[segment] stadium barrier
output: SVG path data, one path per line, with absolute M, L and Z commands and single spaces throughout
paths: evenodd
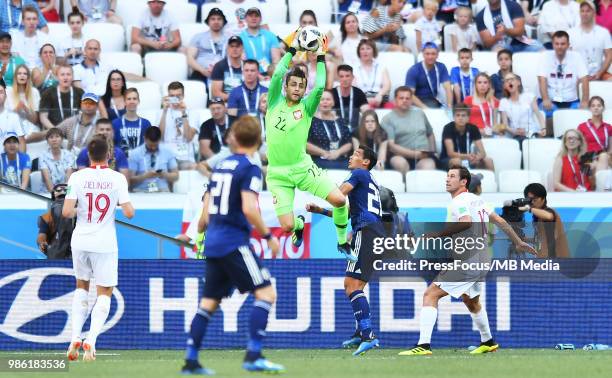
M 499 272 L 489 276 L 481 299 L 488 312 L 493 334 L 502 347 L 552 347 L 560 341 L 579 345 L 598 342 L 607 343 L 612 339 L 612 323 L 607 320 L 612 303 L 612 287 L 608 281 L 612 270 L 611 259 L 601 261 L 596 272 L 583 279 L 572 279 L 556 272 L 532 272 L 530 281 L 517 272 Z M 155 260 L 122 260 L 119 265 L 119 284 L 113 295 L 111 313 L 98 342 L 98 349 L 179 349 L 184 347 L 186 336 L 202 290 L 205 261 Z M 344 339 L 353 333 L 354 321 L 351 308 L 343 293 L 344 262 L 336 260 L 273 260 L 266 263 L 275 279 L 279 300 L 271 312 L 265 346 L 269 348 L 337 348 Z M 34 260 L 5 260 L 0 266 L 0 350 L 46 349 L 65 349 L 70 337 L 70 313 L 74 281 L 70 262 Z M 406 273 L 406 277 L 372 282 L 366 291 L 371 302 L 374 329 L 378 332 L 383 347 L 407 347 L 417 342 L 422 295 L 428 283 L 423 278 Z M 252 299 L 236 292 L 221 305 L 221 311 L 215 314 L 204 342 L 206 348 L 242 348 L 245 344 Z M 479 344 L 479 336 L 463 303 L 446 298 L 440 302 L 438 320 L 433 336 L 434 347 L 463 347 Z M 93 304 L 93 290 L 90 299 L 90 308 Z

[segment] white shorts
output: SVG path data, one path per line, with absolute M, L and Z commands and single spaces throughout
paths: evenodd
M 110 287 L 115 287 L 118 283 L 118 253 L 102 253 L 79 251 L 72 250 L 73 268 L 75 277 L 80 280 L 89 281 L 93 278 L 97 286 Z
M 454 298 L 460 298 L 464 294 L 468 295 L 470 299 L 473 298 L 481 294 L 482 282 L 446 282 L 434 280 L 434 284 Z

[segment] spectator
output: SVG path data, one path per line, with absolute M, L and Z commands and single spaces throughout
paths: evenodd
M 525 24 L 535 28 L 538 24 L 540 14 L 542 10 L 544 4 L 550 0 L 520 0 L 520 4 L 523 9 L 525 16 Z
M 147 128 L 151 127 L 150 121 L 140 117 L 137 113 L 139 103 L 140 103 L 138 90 L 135 88 L 128 88 L 125 93 L 125 105 L 126 113 L 122 116 L 112 121 L 113 132 L 114 136 L 114 144 L 122 150 L 128 156 L 128 151 L 136 148 L 144 143 L 144 134 Z
M 423 108 L 439 108 L 445 106 L 450 110 L 452 107 L 452 92 L 449 75 L 446 67 L 443 63 L 437 62 L 439 52 L 437 45 L 431 43 L 425 45 L 422 52 L 423 60 L 410 68 L 406 75 L 405 85 L 409 87 L 414 95 L 413 101 L 416 106 Z
M 445 169 L 451 166 L 463 166 L 469 169 L 478 168 L 484 168 L 490 170 L 494 170 L 493 161 L 487 157 L 482 140 L 481 134 L 475 125 L 468 123 L 470 116 L 470 109 L 465 103 L 459 103 L 454 106 L 453 111 L 454 121 L 446 125 L 443 130 L 443 136 L 442 151 L 440 156 L 441 164 Z
M 440 44 L 440 36 L 441 28 L 436 19 L 435 16 L 439 9 L 438 2 L 433 0 L 425 0 L 423 7 L 423 14 L 421 18 L 419 18 L 415 24 L 416 34 L 416 42 L 417 50 L 421 51 L 425 43 L 434 43 L 438 45 Z
M 39 158 L 39 165 L 42 176 L 42 184 L 40 188 L 32 188 L 32 190 L 41 193 L 53 193 L 53 189 L 56 185 L 66 183 L 69 177 L 72 173 L 75 165 L 75 158 L 73 154 L 62 146 L 64 138 L 62 132 L 57 128 L 52 128 L 46 133 L 46 138 L 48 149 Z
M 246 20 L 247 28 L 240 33 L 241 40 L 249 46 L 245 51 L 247 59 L 253 59 L 259 61 L 260 73 L 267 73 L 270 65 L 278 63 L 281 53 L 278 40 L 274 33 L 261 28 L 261 12 L 257 7 L 251 7 L 246 12 Z
M 590 169 L 588 164 L 583 164 L 581 160 L 587 151 L 587 145 L 584 136 L 578 131 L 574 129 L 570 129 L 565 132 L 562 139 L 562 146 L 560 151 L 554 162 L 553 173 L 553 177 L 554 187 L 556 191 L 573 192 L 584 192 L 593 190 L 589 175 Z
M 267 103 L 268 105 L 267 98 L 268 94 L 264 93 L 260 98 L 258 107 L 259 111 L 259 117 L 258 117 L 260 124 L 262 132 L 262 143 L 259 149 L 259 155 L 262 162 L 262 170 L 265 176 L 266 172 L 267 167 L 263 165 L 267 165 L 267 150 L 266 139 L 265 118 L 267 111 Z
M 576 26 L 568 31 L 570 38 L 571 49 L 581 54 L 586 63 L 589 76 L 589 80 L 612 80 L 612 75 L 608 72 L 612 59 L 612 40 L 610 36 L 610 32 L 601 26 L 595 24 L 595 14 L 596 8 L 592 0 L 585 0 L 580 5 L 580 25 Z
M 406 37 L 402 25 L 403 21 L 400 12 L 404 6 L 405 0 L 390 0 L 389 5 L 379 5 L 368 14 L 363 22 L 363 31 L 366 37 L 376 42 L 377 50 L 384 51 L 407 51 L 403 44 Z
M 21 125 L 26 135 L 39 129 L 37 125 L 39 117 L 38 113 L 40 100 L 40 95 L 37 89 L 32 87 L 30 72 L 26 65 L 20 65 L 16 67 L 14 82 L 11 90 L 7 95 L 7 106 L 20 116 Z
M 66 119 L 73 116 L 78 109 L 77 107 L 80 100 L 83 95 L 83 90 L 72 85 L 73 79 L 73 66 L 67 65 L 60 65 L 57 70 L 58 84 L 54 87 L 49 88 L 42 92 L 40 104 L 40 122 L 44 130 L 51 129 Z
M 552 115 L 555 110 L 567 108 L 576 109 L 580 107 L 588 108 L 589 90 L 588 72 L 582 58 L 578 52 L 568 51 L 569 45 L 569 37 L 566 31 L 554 32 L 553 39 L 553 45 L 554 51 L 543 52 L 539 62 L 538 79 L 541 98 L 539 104 L 546 114 L 548 134 L 552 136 Z M 582 101 L 579 96 L 578 83 L 582 85 Z
M 493 85 L 494 90 L 494 94 L 496 98 L 502 98 L 504 93 L 504 79 L 507 74 L 513 72 L 512 65 L 512 56 L 513 54 L 510 50 L 504 49 L 497 51 L 497 60 L 499 67 L 499 71 L 491 76 L 491 81 Z
M 366 145 L 377 153 L 377 163 L 375 167 L 378 170 L 385 170 L 386 165 L 388 146 L 387 134 L 380 124 L 376 112 L 373 110 L 366 110 L 363 114 L 358 128 L 355 129 L 352 134 L 352 141 L 354 150 L 358 149 L 359 145 Z
M 455 102 L 461 102 L 469 96 L 473 95 L 474 79 L 479 72 L 478 68 L 470 67 L 473 60 L 471 50 L 467 48 L 462 48 L 458 53 L 458 60 L 460 65 L 451 69 L 450 79 L 453 86 L 453 90 Z
M 14 77 L 14 72 L 17 66 L 25 64 L 25 60 L 19 56 L 11 54 L 12 48 L 12 38 L 11 34 L 4 32 L 0 32 L 0 76 L 4 81 L 6 86 L 12 86 Z
M 497 110 L 499 107 L 499 101 L 494 95 L 490 77 L 486 73 L 482 72 L 476 75 L 474 85 L 474 95 L 466 97 L 464 104 L 471 107 L 469 123 L 477 126 L 483 136 L 489 137 L 493 135 L 493 129 L 497 123 Z
M 66 119 L 57 126 L 65 136 L 67 140 L 67 149 L 77 155 L 81 149 L 85 148 L 87 144 L 91 139 L 95 125 L 96 119 L 99 118 L 97 111 L 99 101 L 99 97 L 92 93 L 84 93 L 81 99 L 80 108 L 81 110 L 79 114 Z M 28 143 L 40 141 L 46 137 L 46 131 L 32 133 L 27 139 Z
M 121 24 L 124 22 L 116 14 L 115 9 L 116 11 L 117 0 L 70 0 L 73 12 L 78 12 L 83 14 L 89 23 L 105 23 L 103 22 Z
M 240 86 L 242 82 L 242 56 L 244 52 L 242 38 L 235 36 L 228 38 L 227 54 L 226 58 L 216 63 L 213 68 L 211 75 L 211 89 L 212 97 L 220 97 L 224 102 L 228 100 L 230 92 L 235 88 Z
M 34 86 L 41 92 L 58 84 L 57 72 L 58 66 L 56 63 L 56 55 L 54 46 L 51 44 L 44 44 L 40 50 L 40 57 L 42 64 L 32 69 L 32 81 Z
M 171 184 L 179 179 L 178 169 L 176 158 L 172 151 L 164 145 L 160 145 L 161 137 L 161 130 L 156 127 L 150 127 L 144 132 L 145 143 L 131 151 L 129 159 L 130 175 L 130 183 L 134 192 L 169 192 Z
M 4 139 L 7 135 L 12 134 L 17 135 L 19 142 L 19 149 L 22 153 L 26 151 L 26 146 L 23 129 L 22 129 L 20 120 L 18 115 L 12 111 L 10 109 L 6 104 L 7 95 L 6 86 L 0 85 L 0 140 L 4 141 Z M 4 152 L 3 146 L 0 146 L 0 152 Z
M 589 102 L 589 106 L 591 113 L 591 118 L 577 127 L 578 131 L 582 133 L 587 144 L 587 152 L 593 156 L 592 160 L 595 163 L 596 171 L 605 170 L 609 169 L 610 161 L 612 154 L 612 144 L 610 140 L 610 135 L 612 135 L 612 125 L 603 121 L 603 113 L 605 109 L 604 99 L 599 96 L 593 96 Z
M 381 123 L 384 130 L 388 136 L 388 145 L 392 156 L 389 162 L 394 169 L 400 171 L 404 176 L 409 170 L 436 169 L 435 140 L 432 128 L 423 111 L 412 104 L 414 98 L 412 90 L 404 85 L 395 90 L 395 107 L 392 112 L 384 116 Z
M 389 75 L 387 69 L 376 61 L 378 54 L 377 45 L 371 40 L 364 39 L 359 42 L 357 53 L 359 58 L 359 63 L 355 68 L 356 75 L 353 85 L 359 88 L 365 93 L 368 103 L 371 108 L 383 107 L 389 100 L 388 96 L 391 86 Z
M 234 121 L 235 121 L 236 117 L 228 115 L 225 102 L 219 97 L 211 99 L 209 107 L 211 114 L 211 118 L 201 124 L 199 135 L 199 147 L 201 159 L 208 159 L 219 153 L 223 149 L 227 149 L 228 147 L 225 141 L 225 136 Z
M 229 36 L 226 32 L 225 27 L 228 21 L 220 8 L 214 8 L 210 10 L 205 22 L 208 26 L 209 30 L 195 35 L 191 40 L 189 46 L 186 50 L 187 60 L 189 67 L 194 71 L 189 79 L 202 81 L 207 84 L 215 64 L 225 57 L 225 48 Z
M 43 16 L 34 0 L 9 0 L 0 2 L 0 28 L 2 32 L 8 32 L 12 30 L 16 30 L 23 29 L 22 14 L 25 10 L 26 7 L 33 7 L 37 12 L 40 22 L 37 27 L 43 32 L 48 33 L 49 31 L 46 20 Z
M 365 93 L 359 88 L 352 85 L 354 79 L 353 70 L 350 65 L 343 64 L 338 66 L 337 71 L 339 85 L 333 91 L 334 102 L 336 105 L 335 111 L 349 126 L 353 130 L 357 129 L 359 123 L 360 113 L 368 109 L 369 107 Z
M 306 52 L 305 55 L 306 60 L 303 64 L 307 66 L 305 73 L 307 77 L 307 84 L 306 95 L 310 93 L 314 89 L 316 81 L 317 53 L 313 52 Z M 336 69 L 334 63 L 330 60 L 325 61 L 326 71 L 326 80 L 325 89 L 332 89 L 334 84 L 334 73 Z
M 124 99 L 127 88 L 125 76 L 120 70 L 112 70 L 108 75 L 106 83 L 106 90 L 104 94 L 101 98 L 102 102 L 101 107 L 108 116 L 108 118 L 112 121 L 121 117 L 126 113 L 126 108 Z
M 39 24 L 39 14 L 36 8 L 32 6 L 24 6 L 22 13 L 22 22 L 24 26 L 23 31 L 13 30 L 11 34 L 13 39 L 12 51 L 22 57 L 25 61 L 29 69 L 31 69 L 41 64 L 40 55 L 40 50 L 42 46 L 48 43 L 52 43 L 49 37 L 45 32 L 38 31 L 37 28 Z
M 147 52 L 158 51 L 176 51 L 181 45 L 181 38 L 177 22 L 174 16 L 164 9 L 166 1 L 162 0 L 148 0 L 148 9 L 142 14 L 137 25 L 132 27 L 132 31 L 131 38 L 132 38 L 131 51 L 144 56 Z
M 375 0 L 338 0 L 338 11 L 340 14 L 347 13 L 351 13 L 355 14 L 359 12 L 359 11 L 368 12 L 371 10 Z
M 596 13 L 597 14 L 596 19 L 596 23 L 601 26 L 607 29 L 612 34 L 612 9 L 611 5 L 610 0 L 599 0 L 597 4 L 598 4 L 599 8 Z
M 29 155 L 23 152 L 19 152 L 19 140 L 16 134 L 11 132 L 6 134 L 3 141 L 4 151 L 0 156 L 0 181 L 5 183 L 25 190 L 28 188 L 31 169 L 31 163 Z
M 73 66 L 79 64 L 83 61 L 83 48 L 85 44 L 85 41 L 83 37 L 82 31 L 84 23 L 84 16 L 82 13 L 73 11 L 67 17 L 67 22 L 71 32 L 71 36 L 66 36 L 59 41 L 57 55 L 63 59 L 67 63 Z
M 540 40 L 542 41 L 547 49 L 552 49 L 552 42 L 551 42 L 553 33 L 562 30 L 566 32 L 580 24 L 580 12 L 578 3 L 572 0 L 551 0 L 544 3 L 543 7 L 538 19 Z
M 41 252 L 45 254 L 48 259 L 71 259 L 71 241 L 74 228 L 73 219 L 62 217 L 62 211 L 67 188 L 67 184 L 62 183 L 54 186 L 51 192 L 52 203 L 48 212 L 38 217 L 38 229 L 37 244 Z
M 336 55 L 339 60 L 350 66 L 355 66 L 360 62 L 357 54 L 359 42 L 364 38 L 361 33 L 359 27 L 359 21 L 356 15 L 352 13 L 348 13 L 342 18 L 340 27 L 341 37 L 340 46 L 336 50 Z
M 171 82 L 168 86 L 168 96 L 164 97 L 163 102 L 163 108 L 159 125 L 161 131 L 163 136 L 163 141 L 167 148 L 171 150 L 177 161 L 180 170 L 195 169 L 195 153 L 192 141 L 198 130 L 190 125 L 189 116 L 189 111 L 186 107 L 184 100 L 184 86 L 179 82 Z
M 528 38 L 525 34 L 525 18 L 523 10 L 519 4 L 510 0 L 488 0 L 488 4 L 476 15 L 476 23 L 478 31 L 484 47 L 495 51 L 505 48 L 513 52 L 533 52 L 542 50 L 543 46 L 536 40 Z
M 259 83 L 259 64 L 256 60 L 248 59 L 243 63 L 242 74 L 243 74 L 242 85 L 233 89 L 230 94 L 228 100 L 228 114 L 238 117 L 247 114 L 257 118 L 259 114 L 258 106 L 261 94 L 267 93 L 268 89 Z
M 313 117 L 306 148 L 308 153 L 313 157 L 313 162 L 323 169 L 345 169 L 348 165 L 348 156 L 352 149 L 350 128 L 345 121 L 337 117 L 333 110 L 334 106 L 333 96 L 330 90 L 325 90 L 321 97 L 318 113 Z
M 106 118 L 101 118 L 96 121 L 95 131 L 95 135 L 102 136 L 106 139 L 109 145 L 109 150 L 108 167 L 122 174 L 129 180 L 129 167 L 127 158 L 121 148 L 114 144 L 114 134 L 112 125 L 110 120 Z M 77 167 L 79 170 L 90 166 L 90 164 L 87 147 L 85 147 L 80 152 L 77 158 L 76 163 Z
M 538 108 L 536 98 L 534 93 L 524 92 L 522 82 L 520 77 L 513 73 L 508 73 L 504 79 L 504 98 L 500 101 L 499 108 L 501 115 L 501 123 L 506 126 L 504 131 L 519 142 L 519 145 L 522 151 L 522 142 L 526 139 L 534 137 L 542 137 L 546 136 L 546 130 L 545 121 L 541 113 Z
M 56 8 L 56 0 L 35 0 L 41 12 L 42 16 L 47 22 L 51 22 L 56 23 L 61 22 L 58 12 Z
M 476 50 L 476 45 L 478 41 L 478 34 L 475 26 L 472 22 L 473 20 L 471 7 L 459 6 L 454 10 L 455 22 L 446 26 L 449 30 L 451 41 L 451 51 L 457 52 L 462 49 L 465 48 L 472 50 Z

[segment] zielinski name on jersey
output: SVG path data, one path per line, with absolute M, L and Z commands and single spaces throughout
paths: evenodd
M 93 190 L 112 190 L 113 188 L 113 182 L 99 181 L 84 181 L 82 188 L 84 189 Z

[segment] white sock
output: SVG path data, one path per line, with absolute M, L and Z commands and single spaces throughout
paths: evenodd
M 473 320 L 477 327 L 480 332 L 481 338 L 481 342 L 489 341 L 492 337 L 491 333 L 487 313 L 483 307 L 480 312 L 476 313 L 470 313 Z
M 92 310 L 91 317 L 91 323 L 89 333 L 87 339 L 87 343 L 95 347 L 96 340 L 107 318 L 110 311 L 111 298 L 105 295 L 101 295 L 97 297 L 97 301 Z
M 77 288 L 74 293 L 72 304 L 72 341 L 80 340 L 80 336 L 82 331 L 82 328 L 87 318 L 88 308 L 88 293 L 85 289 Z
M 421 311 L 420 318 L 420 336 L 418 344 L 430 344 L 433 330 L 437 317 L 437 308 L 430 306 L 424 306 Z

